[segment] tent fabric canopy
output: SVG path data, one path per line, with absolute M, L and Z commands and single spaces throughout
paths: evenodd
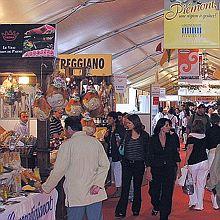
M 49 23 L 57 23 L 57 37 L 58 53 L 65 53 L 112 54 L 113 58 L 113 74 L 127 74 L 129 83 L 132 87 L 145 90 L 149 90 L 150 84 L 155 83 L 155 76 L 157 71 L 160 86 L 166 88 L 168 93 L 171 94 L 175 92 L 172 84 L 177 82 L 177 53 L 173 52 L 170 63 L 165 63 L 162 68 L 159 64 L 162 55 L 162 51 L 156 51 L 157 46 L 163 41 L 163 0 L 67 0 L 0 0 L 0 23 L 14 24 L 18 23 L 22 24 Z M 220 49 L 212 50 L 207 50 L 207 56 L 214 72 L 220 70 L 220 66 L 219 62 L 220 56 Z

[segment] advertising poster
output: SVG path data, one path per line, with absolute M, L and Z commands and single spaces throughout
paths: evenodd
M 55 56 L 55 51 L 54 47 L 55 43 L 55 33 L 56 29 L 55 24 L 0 24 L 0 57 L 51 57 Z
M 191 49 L 187 50 L 181 49 L 182 50 L 178 50 L 178 71 L 179 79 L 198 79 L 199 77 L 199 70 L 200 66 L 199 61 L 199 50 L 197 49 Z
M 165 7 L 164 16 L 164 48 L 169 49 L 176 49 L 180 48 L 184 49 L 203 48 L 220 48 L 220 29 L 219 0 L 164 0 L 164 9 Z
M 127 76 L 126 74 L 123 74 L 119 75 L 114 75 L 113 84 L 114 82 L 115 91 L 116 93 L 120 93 L 124 94 L 126 92 L 127 82 Z
M 70 67 L 71 68 L 75 68 L 90 67 L 91 69 L 91 75 L 94 76 L 111 76 L 112 74 L 112 55 L 110 54 L 62 54 L 58 56 L 59 60 L 59 71 L 64 73 L 66 68 Z M 80 75 L 80 69 L 75 69 L 73 74 L 76 75 Z

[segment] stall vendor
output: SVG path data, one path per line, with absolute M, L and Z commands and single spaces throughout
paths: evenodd
M 28 136 L 29 134 L 29 129 L 28 124 L 29 116 L 27 112 L 26 111 L 22 111 L 21 113 L 20 111 L 19 118 L 20 119 L 19 122 L 15 125 L 14 130 L 16 135 L 23 136 Z

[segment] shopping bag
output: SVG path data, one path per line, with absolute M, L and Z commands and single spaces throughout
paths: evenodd
M 192 195 L 194 192 L 194 184 L 192 176 L 192 175 L 188 170 L 184 186 L 182 186 L 182 189 L 184 193 L 188 195 Z
M 180 186 L 184 186 L 187 174 L 188 170 L 187 166 L 185 166 L 181 168 L 181 177 L 178 178 L 176 183 Z
M 124 156 L 124 145 L 121 145 L 119 148 L 119 152 L 121 156 Z

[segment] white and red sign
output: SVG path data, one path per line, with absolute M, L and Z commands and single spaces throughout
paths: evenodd
M 197 49 L 188 49 L 190 50 L 183 49 L 185 50 L 180 49 L 179 51 L 178 49 L 178 68 L 179 78 L 182 79 L 198 79 L 199 77 L 199 50 Z

